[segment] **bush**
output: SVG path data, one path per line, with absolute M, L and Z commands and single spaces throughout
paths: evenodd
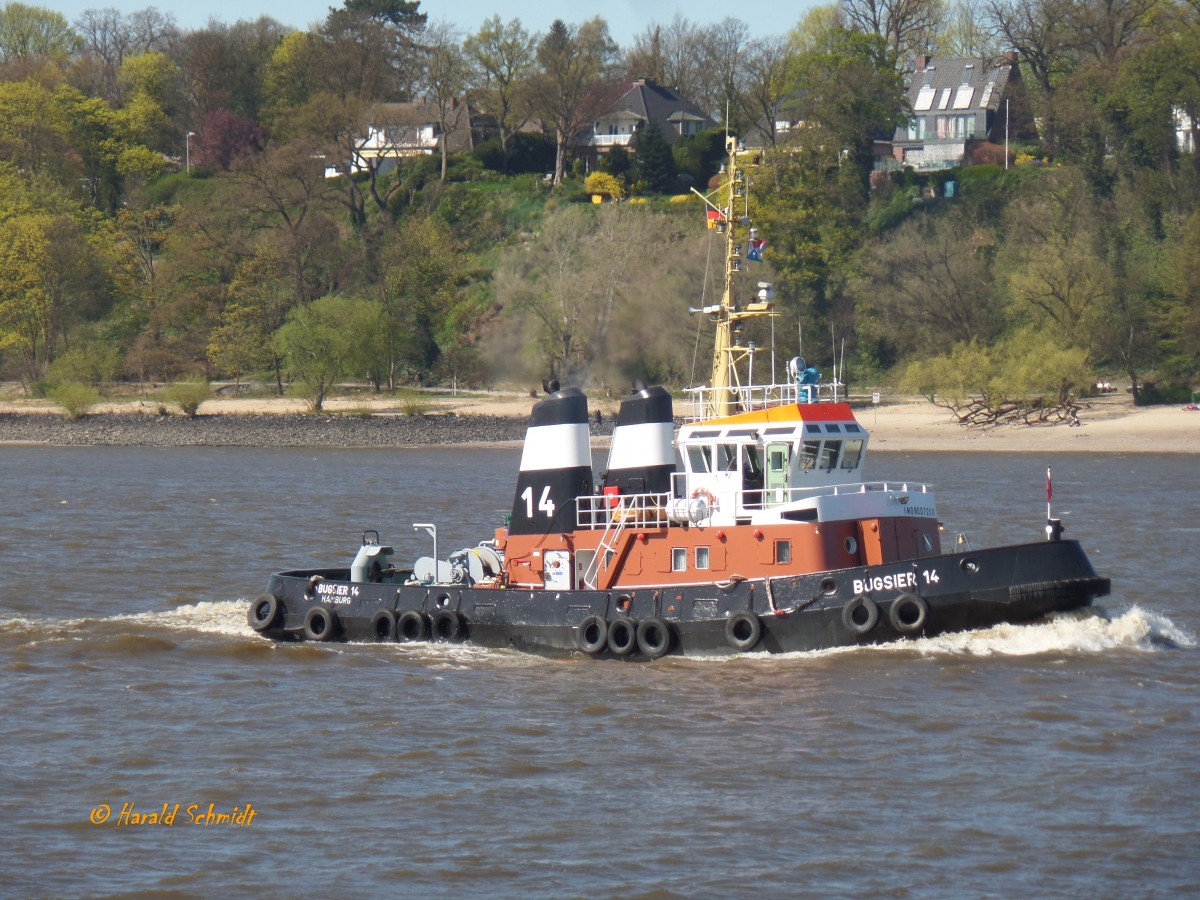
M 48 377 L 51 382 L 61 383 L 72 382 L 97 385 L 103 382 L 116 380 L 121 371 L 122 358 L 119 348 L 110 344 L 93 344 L 85 347 L 75 347 L 57 357 L 48 367 Z
M 609 197 L 614 200 L 620 200 L 624 193 L 621 183 L 615 176 L 602 172 L 593 172 L 586 177 L 585 184 L 585 189 L 589 194 Z
M 1192 387 L 1190 383 L 1185 383 L 1147 380 L 1141 384 L 1136 401 L 1136 406 L 1147 406 L 1169 404 L 1186 404 L 1191 402 L 1192 394 Z
M 175 383 L 167 388 L 166 395 L 169 400 L 179 406 L 182 413 L 190 418 L 195 417 L 201 404 L 215 395 L 210 384 L 206 379 L 193 379 Z
M 77 382 L 62 382 L 52 387 L 48 392 L 48 398 L 63 407 L 65 419 L 73 420 L 78 419 L 86 415 L 94 405 L 100 401 L 101 395 L 98 389 L 91 385 L 82 384 Z

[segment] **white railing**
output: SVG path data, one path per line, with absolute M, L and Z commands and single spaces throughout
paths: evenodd
M 683 389 L 690 399 L 690 409 L 683 413 L 685 423 L 696 422 L 710 417 L 708 410 L 714 399 L 722 399 L 730 393 L 733 397 L 739 413 L 799 403 L 837 402 L 844 387 L 840 382 L 825 382 L 810 385 L 789 382 L 776 384 L 736 386 L 726 389 L 719 389 L 707 386 Z
M 606 529 L 614 522 L 638 526 L 666 524 L 671 498 L 670 492 L 657 493 L 581 496 L 576 499 L 578 527 L 582 529 Z
M 630 144 L 633 135 L 625 134 L 595 134 L 591 136 L 589 143 L 593 146 L 625 146 Z
M 587 495 L 576 498 L 578 528 L 590 530 L 608 530 L 619 524 L 621 531 L 626 527 L 666 527 L 672 520 L 680 522 L 697 515 L 706 519 L 716 508 L 707 506 L 704 510 L 688 510 L 690 499 L 680 495 L 687 483 L 685 473 L 675 473 L 673 477 L 677 489 L 673 492 L 609 495 Z M 901 495 L 902 504 L 911 495 L 933 494 L 933 486 L 928 483 L 875 481 L 819 486 L 767 488 L 735 491 L 734 501 L 738 510 L 773 508 L 823 497 L 840 497 L 888 493 Z

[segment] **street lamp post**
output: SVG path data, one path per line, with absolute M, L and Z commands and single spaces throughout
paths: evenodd
M 196 135 L 194 132 L 188 131 L 185 138 L 185 166 L 187 174 L 190 174 L 190 138 Z

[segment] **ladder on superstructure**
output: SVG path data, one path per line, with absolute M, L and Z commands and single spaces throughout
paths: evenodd
M 583 576 L 583 586 L 592 589 L 596 589 L 596 579 L 602 567 L 606 567 L 605 561 L 610 553 L 614 550 L 626 526 L 630 510 L 625 507 L 625 498 L 620 498 L 609 519 L 594 556 Z

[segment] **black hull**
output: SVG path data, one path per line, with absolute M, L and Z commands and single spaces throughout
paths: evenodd
M 447 585 L 424 586 L 383 583 L 350 583 L 348 568 L 284 572 L 271 577 L 267 593 L 253 600 L 249 614 L 251 627 L 268 637 L 281 640 L 391 641 L 440 640 L 554 656 L 580 655 L 647 660 L 663 655 L 712 656 L 751 652 L 781 653 L 878 643 L 1034 620 L 1048 613 L 1080 608 L 1109 593 L 1109 579 L 1099 577 L 1076 541 L 1050 541 L 932 557 L 908 562 L 771 579 L 695 586 L 643 588 L 633 591 L 530 591 Z

